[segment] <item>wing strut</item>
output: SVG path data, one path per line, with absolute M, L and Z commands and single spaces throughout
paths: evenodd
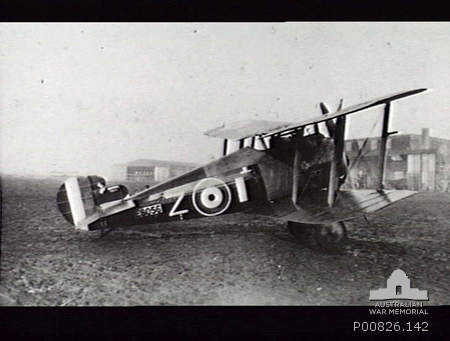
M 377 191 L 382 193 L 384 189 L 385 167 L 386 169 L 387 151 L 386 153 L 387 141 L 389 136 L 397 133 L 397 131 L 390 132 L 388 131 L 391 106 L 391 101 L 386 102 L 384 110 L 383 121 L 381 140 L 380 150 L 379 155 L 379 162 L 378 169 L 379 167 L 378 182 L 378 186 Z
M 239 149 L 242 149 L 244 146 L 244 139 L 240 139 L 239 142 Z
M 294 153 L 293 170 L 293 178 L 292 197 L 292 201 L 295 207 L 297 205 L 299 194 L 299 190 L 300 176 L 301 178 L 300 172 L 300 168 L 301 154 L 299 150 L 298 146 L 296 146 L 295 155 Z M 304 134 L 304 128 L 300 128 L 299 131 L 298 136 L 303 136 Z
M 229 140 L 225 139 L 223 141 L 223 151 L 222 155 L 225 156 L 227 153 L 227 149 L 228 141 Z
M 296 204 L 297 206 L 298 197 L 298 193 L 300 177 L 299 171 L 300 167 L 300 160 L 301 154 L 300 156 L 300 151 L 296 148 L 294 157 L 293 166 L 293 178 L 292 197 L 292 201 L 295 207 Z

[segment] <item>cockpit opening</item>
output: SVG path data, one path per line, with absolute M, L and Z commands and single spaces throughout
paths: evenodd
M 271 148 L 271 137 L 253 136 L 255 137 L 251 137 L 239 140 L 234 140 L 224 139 L 223 148 L 223 155 L 228 155 L 241 149 L 247 147 L 262 151 L 267 150 Z
M 241 149 L 248 147 L 256 150 L 263 151 L 273 148 L 276 143 L 280 140 L 287 141 L 294 137 L 300 135 L 306 137 L 310 135 L 321 135 L 329 138 L 329 135 L 324 122 L 320 122 L 322 123 L 307 126 L 302 129 L 295 129 L 288 131 L 283 134 L 279 135 L 264 136 L 257 135 L 250 137 L 237 140 L 224 139 L 222 155 L 228 155 Z M 278 141 L 274 141 L 274 139 Z

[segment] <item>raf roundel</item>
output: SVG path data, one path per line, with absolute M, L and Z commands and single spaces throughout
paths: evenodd
M 230 189 L 226 183 L 219 179 L 215 178 L 205 178 L 198 182 L 194 188 L 192 195 L 192 201 L 195 208 L 199 213 L 205 216 L 216 216 L 226 211 L 230 206 L 232 197 Z

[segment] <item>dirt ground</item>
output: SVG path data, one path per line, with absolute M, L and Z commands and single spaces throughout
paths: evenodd
M 55 195 L 61 180 L 3 177 L 2 182 L 3 201 L 2 207 L 0 304 L 25 306 L 146 305 L 369 305 L 369 290 L 385 286 L 387 278 L 395 268 L 400 268 L 408 274 L 412 287 L 428 290 L 431 305 L 450 304 L 449 286 L 450 220 L 450 195 L 442 193 L 422 193 L 404 200 L 369 216 L 369 226 L 363 218 L 348 224 L 349 241 L 340 253 L 329 253 L 297 243 L 287 231 L 286 226 L 274 219 L 238 214 L 221 217 L 116 230 L 103 238 L 99 238 L 99 232 L 83 232 L 74 230 L 60 215 L 56 208 Z

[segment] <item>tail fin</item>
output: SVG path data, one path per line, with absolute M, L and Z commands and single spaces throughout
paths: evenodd
M 105 187 L 105 179 L 95 176 L 89 176 L 87 177 L 73 177 L 69 178 L 62 184 L 57 193 L 57 202 L 58 208 L 66 220 L 78 229 L 85 230 L 89 230 L 88 225 L 103 217 L 134 207 L 134 202 L 123 202 L 123 198 L 129 193 L 125 186 L 117 186 L 109 188 Z

